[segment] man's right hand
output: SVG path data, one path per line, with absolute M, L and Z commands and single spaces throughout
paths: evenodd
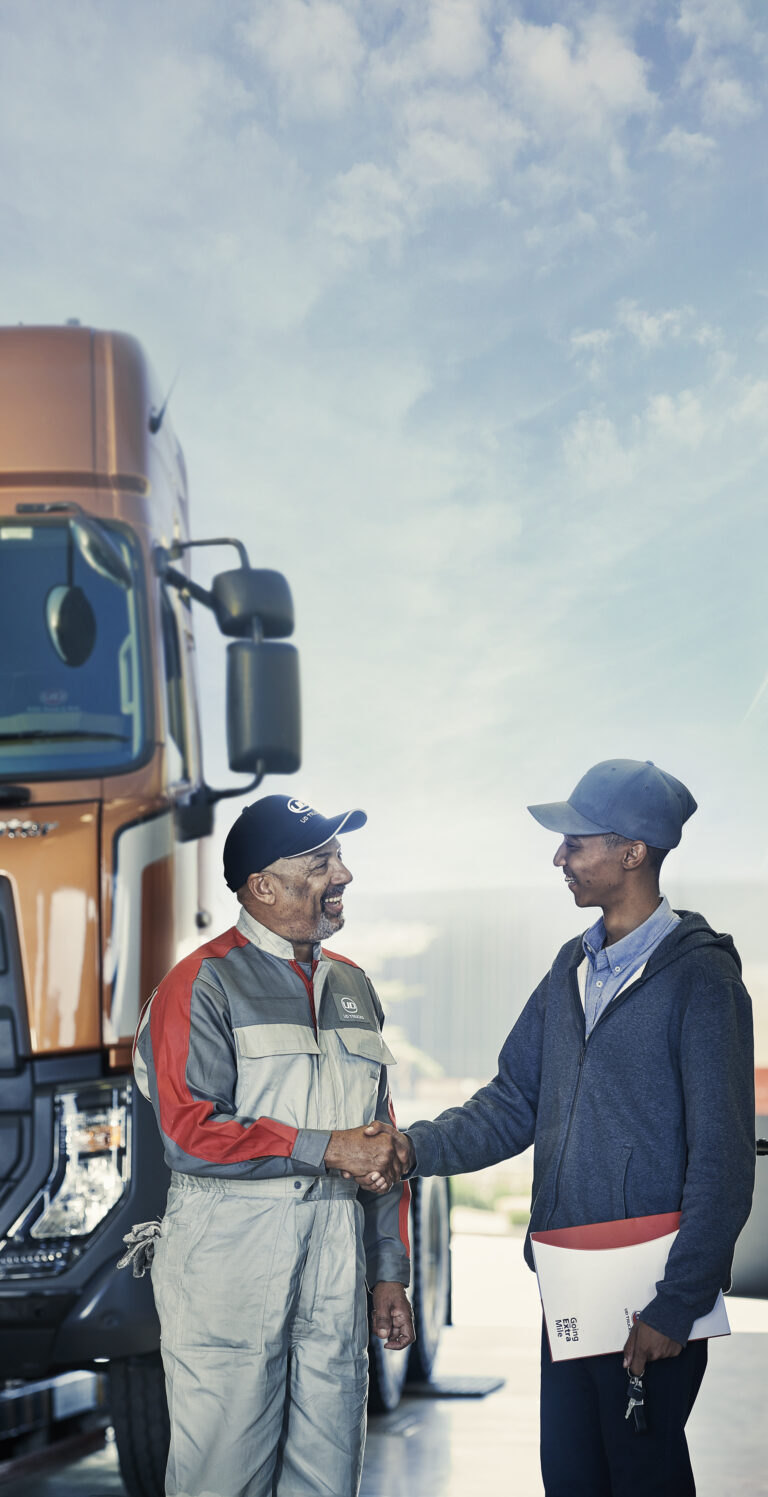
M 327 1168 L 338 1169 L 348 1176 L 352 1176 L 372 1190 L 386 1193 L 401 1177 L 403 1168 L 396 1144 L 396 1137 L 401 1137 L 383 1124 L 372 1124 L 368 1128 L 360 1127 L 352 1129 L 333 1131 L 324 1156 L 324 1162 Z

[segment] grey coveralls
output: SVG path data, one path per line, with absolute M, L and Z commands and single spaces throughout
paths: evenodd
M 368 1333 L 365 1280 L 408 1283 L 407 1184 L 381 1196 L 361 1191 L 322 1164 L 331 1130 L 392 1118 L 386 1067 L 394 1060 L 381 1036 L 382 1010 L 370 982 L 356 965 L 316 946 L 312 977 L 293 960 L 293 947 L 242 912 L 237 926 L 199 949 L 169 972 L 142 1013 L 134 1049 L 136 1081 L 155 1109 L 173 1179 L 152 1267 L 171 1422 L 166 1494 L 173 1497 L 356 1497 L 364 1447 Z

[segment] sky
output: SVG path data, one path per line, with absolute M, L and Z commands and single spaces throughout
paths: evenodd
M 607 0 L 607 4 L 458 0 L 131 0 L 0 0 L 0 322 L 81 322 L 137 334 L 166 388 L 180 370 L 169 408 L 188 463 L 194 535 L 239 535 L 256 565 L 284 569 L 294 592 L 303 678 L 304 762 L 300 775 L 264 786 L 300 795 L 327 813 L 362 805 L 370 814 L 349 858 L 367 891 L 476 888 L 550 882 L 556 841 L 525 813 L 527 803 L 566 797 L 591 762 L 618 756 L 653 760 L 686 782 L 700 803 L 675 860 L 684 878 L 768 878 L 766 758 L 768 743 L 768 603 L 765 586 L 768 311 L 765 118 L 768 89 L 768 14 L 762 0 Z M 207 774 L 214 785 L 227 780 L 222 729 L 224 642 L 200 630 Z M 241 803 L 229 801 L 218 811 L 221 835 Z

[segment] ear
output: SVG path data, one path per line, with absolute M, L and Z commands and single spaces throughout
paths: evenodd
M 647 860 L 647 845 L 641 841 L 627 843 L 623 851 L 622 866 L 628 871 L 634 871 L 645 865 Z
M 260 905 L 273 906 L 276 900 L 276 891 L 274 882 L 268 873 L 260 872 L 249 876 L 246 887 L 252 900 Z

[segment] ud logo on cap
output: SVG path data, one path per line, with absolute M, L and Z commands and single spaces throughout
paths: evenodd
M 304 813 L 309 812 L 316 814 L 312 809 L 308 803 L 293 798 L 288 800 L 286 808 L 292 813 L 300 815 Z

